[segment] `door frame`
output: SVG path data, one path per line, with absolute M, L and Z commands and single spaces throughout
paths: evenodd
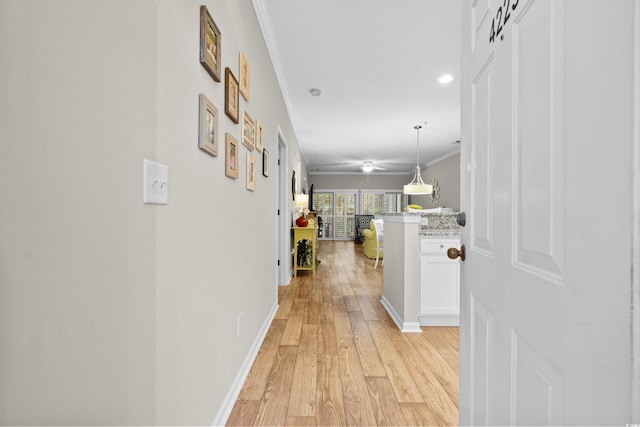
M 287 244 L 289 240 L 290 229 L 287 225 L 289 211 L 288 206 L 288 197 L 289 197 L 287 180 L 288 174 L 288 147 L 280 126 L 277 127 L 277 142 L 278 146 L 277 157 L 277 163 L 278 181 L 277 188 L 277 208 L 279 212 L 277 216 L 276 236 L 277 242 L 277 255 L 279 262 L 277 269 L 277 286 L 284 286 L 288 285 L 291 277 L 291 272 L 289 269 L 289 249 Z
M 636 423 L 640 422 L 640 117 L 640 0 L 635 0 L 634 35 L 634 93 L 633 154 L 633 181 L 632 186 L 633 204 L 632 281 L 632 370 L 632 422 Z

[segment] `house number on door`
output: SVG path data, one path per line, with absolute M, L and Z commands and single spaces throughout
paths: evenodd
M 511 11 L 515 11 L 516 7 L 518 6 L 519 0 L 514 0 L 512 3 L 511 0 L 504 0 L 503 5 L 498 8 L 495 18 L 492 20 L 489 39 L 490 43 L 494 42 L 496 37 L 500 35 L 504 27 L 507 23 L 511 15 Z

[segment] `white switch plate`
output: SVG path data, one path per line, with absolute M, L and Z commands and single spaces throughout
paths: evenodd
M 143 202 L 146 204 L 168 204 L 168 166 L 144 159 L 143 162 Z

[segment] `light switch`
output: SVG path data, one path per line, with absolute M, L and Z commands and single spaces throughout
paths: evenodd
M 146 204 L 168 204 L 168 166 L 144 159 L 143 162 L 143 202 Z

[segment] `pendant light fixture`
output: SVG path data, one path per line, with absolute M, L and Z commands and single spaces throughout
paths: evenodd
M 432 186 L 424 183 L 421 177 L 419 158 L 419 133 L 422 126 L 421 125 L 417 125 L 413 127 L 416 129 L 417 135 L 417 162 L 415 170 L 415 174 L 413 180 L 408 184 L 403 186 L 403 193 L 410 195 L 422 195 L 431 194 L 433 190 Z

